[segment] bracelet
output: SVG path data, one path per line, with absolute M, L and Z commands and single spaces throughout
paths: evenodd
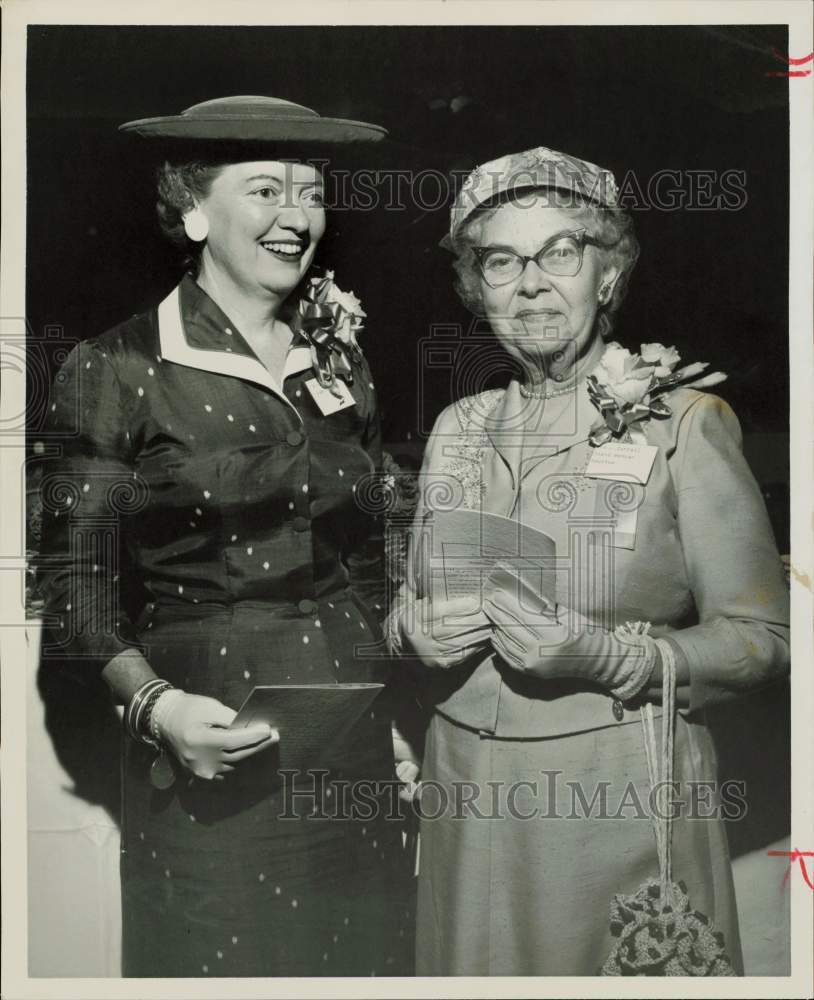
M 143 711 L 140 717 L 138 731 L 144 741 L 156 746 L 158 746 L 158 742 L 153 730 L 151 722 L 154 711 L 162 695 L 173 689 L 168 682 L 165 686 L 155 688 L 148 696 L 145 702 Z
M 150 690 L 142 702 L 134 723 L 134 730 L 139 740 L 158 749 L 158 743 L 151 737 L 150 722 L 150 716 L 155 705 L 162 694 L 172 689 L 172 685 L 167 682 L 163 682 Z
M 646 634 L 622 634 L 617 630 L 616 635 L 619 640 L 627 645 L 637 646 L 641 652 L 637 658 L 628 677 L 619 685 L 611 689 L 610 693 L 617 699 L 624 702 L 630 700 L 640 693 L 647 685 L 653 673 L 660 650 L 659 641 L 652 638 Z
M 168 710 L 169 706 L 185 693 L 179 689 L 171 688 L 161 692 L 152 709 L 150 720 L 150 731 L 152 738 L 156 745 L 161 745 L 161 726 Z
M 154 678 L 138 688 L 131 698 L 125 710 L 124 717 L 125 726 L 128 733 L 135 741 L 141 740 L 136 727 L 136 722 L 141 712 L 144 702 L 152 689 L 164 683 L 158 678 Z
M 153 739 L 148 736 L 149 730 L 145 731 L 144 725 L 147 708 L 151 710 L 161 693 L 173 688 L 169 682 L 155 678 L 140 686 L 129 701 L 124 716 L 126 730 L 132 739 L 149 744 L 154 745 Z

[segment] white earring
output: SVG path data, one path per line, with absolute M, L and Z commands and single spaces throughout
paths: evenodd
M 208 221 L 202 211 L 196 207 L 183 216 L 183 222 L 185 231 L 188 238 L 194 242 L 201 242 L 205 241 L 208 235 L 209 227 Z
M 605 305 L 609 298 L 610 298 L 611 286 L 605 284 L 600 287 L 598 295 L 598 299 L 599 303 Z

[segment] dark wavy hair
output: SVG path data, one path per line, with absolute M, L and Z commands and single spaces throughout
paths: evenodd
M 572 192 L 565 192 L 549 188 L 516 188 L 508 191 L 493 201 L 475 210 L 464 223 L 452 244 L 453 264 L 456 274 L 455 289 L 464 305 L 477 316 L 484 316 L 485 312 L 481 291 L 481 276 L 472 247 L 480 244 L 483 226 L 503 205 L 537 193 L 545 194 L 549 204 L 574 216 L 577 221 L 586 224 L 593 236 L 604 244 L 614 244 L 607 249 L 598 248 L 605 261 L 617 267 L 620 272 L 609 301 L 598 308 L 597 317 L 598 331 L 606 339 L 613 329 L 615 315 L 625 297 L 630 276 L 641 251 L 635 235 L 631 216 L 622 209 L 601 207 L 580 198 Z
M 213 182 L 224 167 L 224 163 L 196 161 L 180 164 L 164 163 L 157 171 L 158 202 L 156 206 L 161 230 L 179 251 L 185 268 L 196 276 L 200 265 L 200 259 L 204 244 L 192 241 L 186 236 L 182 217 L 193 208 L 195 203 L 208 195 Z

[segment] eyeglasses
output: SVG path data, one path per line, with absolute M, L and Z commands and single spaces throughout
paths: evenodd
M 578 274 L 582 265 L 585 244 L 608 249 L 616 244 L 602 243 L 589 235 L 584 228 L 571 232 L 558 234 L 545 243 L 541 249 L 533 256 L 520 255 L 510 248 L 500 247 L 473 247 L 472 249 L 484 279 L 490 287 L 497 288 L 517 280 L 523 273 L 528 263 L 532 261 L 545 273 L 556 276 L 572 277 Z

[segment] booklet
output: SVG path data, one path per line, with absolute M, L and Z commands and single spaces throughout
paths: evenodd
M 556 593 L 556 544 L 551 537 L 536 529 L 504 516 L 473 510 L 428 511 L 421 526 L 413 535 L 409 568 L 419 596 L 431 596 L 441 599 L 481 596 L 498 564 L 511 569 L 509 574 L 502 574 L 502 578 L 515 580 L 518 600 L 531 593 L 552 601 Z
M 340 684 L 268 685 L 255 687 L 242 705 L 230 728 L 242 728 L 258 722 L 264 722 L 279 732 L 278 759 L 275 763 L 275 770 L 292 770 L 304 773 L 319 766 L 321 759 L 339 743 L 383 689 L 382 683 L 346 683 Z

